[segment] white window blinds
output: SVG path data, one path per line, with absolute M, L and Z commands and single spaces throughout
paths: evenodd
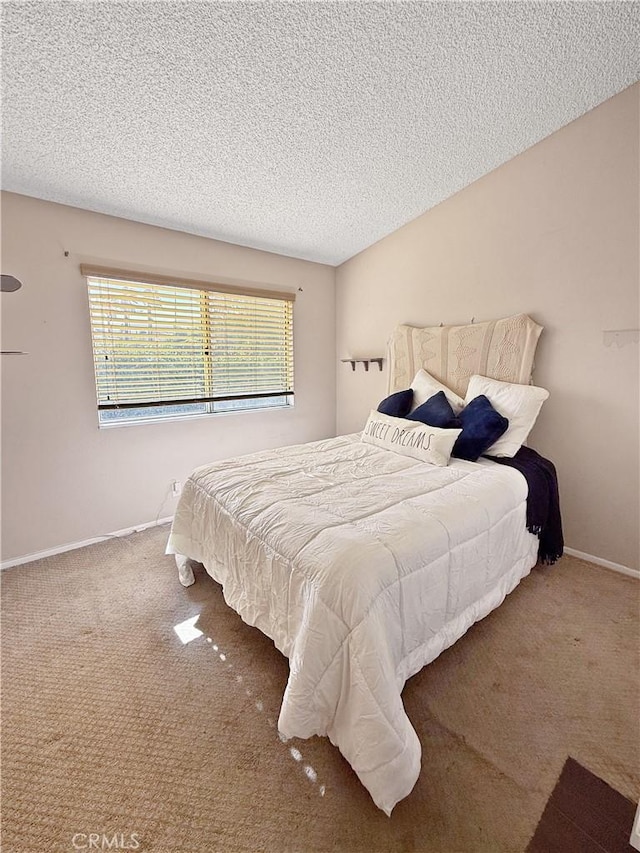
M 88 286 L 98 406 L 102 410 L 274 397 L 293 394 L 293 294 L 259 295 L 229 288 L 217 291 L 214 285 L 180 286 L 91 274 L 91 269 L 83 267 Z

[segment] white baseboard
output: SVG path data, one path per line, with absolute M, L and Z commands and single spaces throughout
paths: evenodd
M 114 537 L 125 537 L 135 532 L 139 532 L 146 529 L 168 523 L 173 520 L 173 516 L 168 517 L 122 529 L 114 532 L 89 539 L 63 545 L 4 561 L 0 565 L 0 570 L 6 569 L 44 558 L 98 543 Z
M 564 547 L 564 553 L 595 564 L 616 572 L 639 579 L 640 579 L 640 570 L 633 569 L 580 551 L 569 547 Z

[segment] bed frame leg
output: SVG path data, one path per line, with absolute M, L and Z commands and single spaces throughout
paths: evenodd
M 186 587 L 190 586 L 195 582 L 195 578 L 193 572 L 191 559 L 181 554 L 176 554 L 175 559 L 178 570 L 179 579 L 181 584 Z

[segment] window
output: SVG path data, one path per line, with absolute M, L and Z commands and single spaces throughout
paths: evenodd
M 175 281 L 163 276 L 144 276 L 82 265 L 81 272 L 87 277 L 99 417 L 102 424 L 292 405 L 293 401 L 293 295 L 187 281 Z

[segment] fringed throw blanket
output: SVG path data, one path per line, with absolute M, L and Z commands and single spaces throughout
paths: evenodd
M 529 491 L 527 501 L 527 530 L 539 537 L 538 559 L 542 564 L 552 565 L 562 556 L 564 546 L 556 469 L 553 463 L 530 448 L 522 446 L 513 458 L 491 457 L 492 461 L 512 467 L 521 472 L 527 481 Z

